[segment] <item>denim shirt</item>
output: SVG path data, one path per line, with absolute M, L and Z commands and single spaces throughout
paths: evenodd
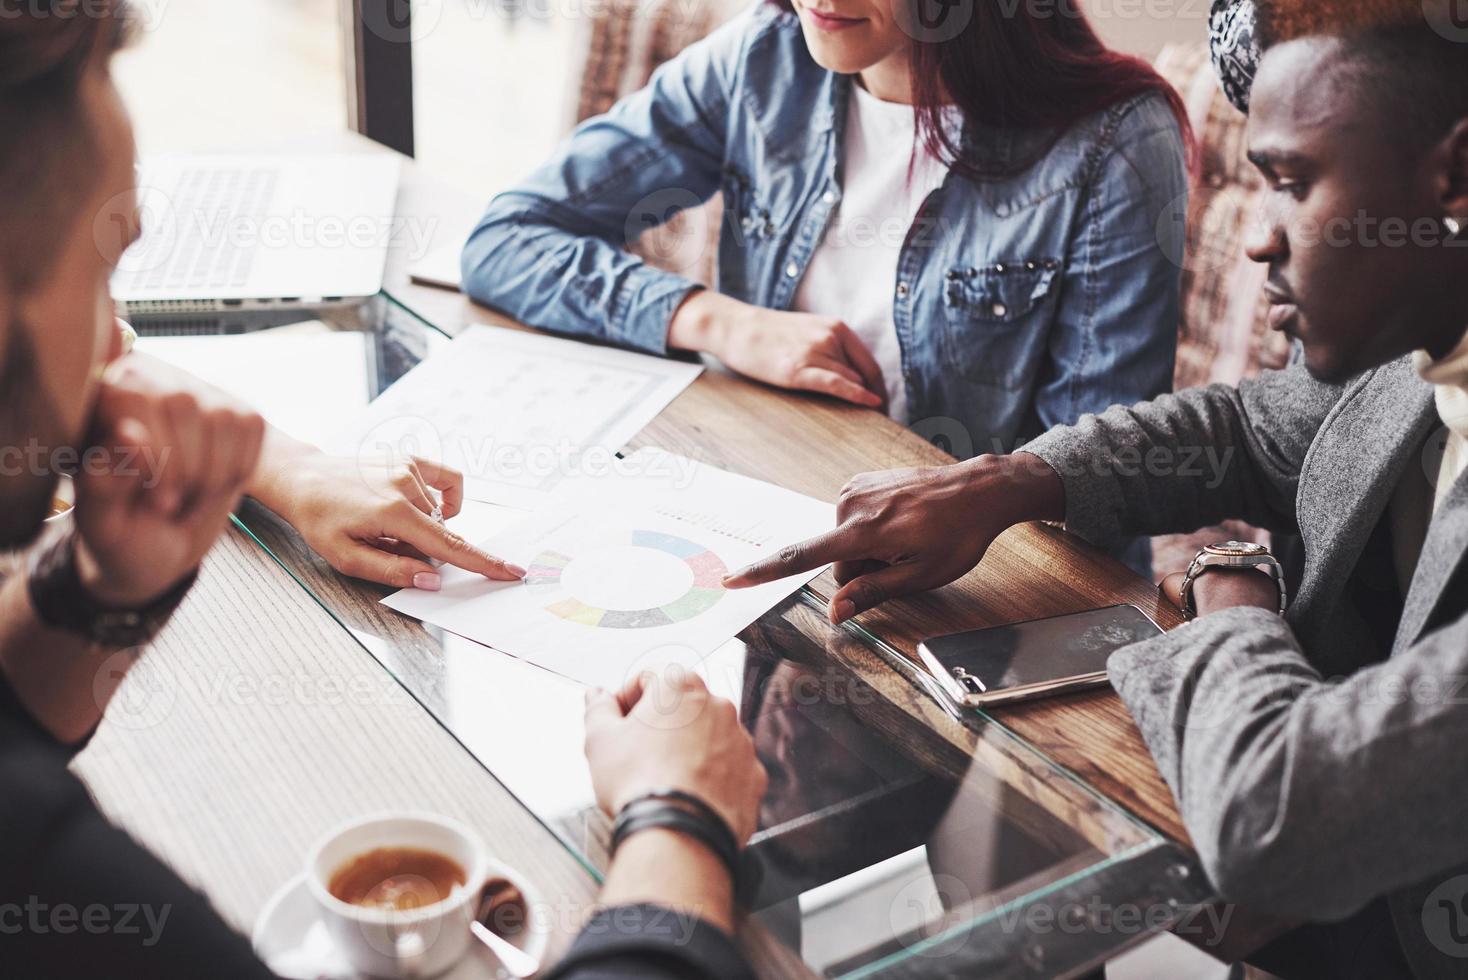
M 1187 182 L 1181 131 L 1165 99 L 1147 94 L 1111 107 L 1057 134 L 964 128 L 963 139 L 993 174 L 977 180 L 952 172 L 924 202 L 902 246 L 892 296 L 912 428 L 958 457 L 1006 450 L 1056 424 L 1121 403 L 1130 405 L 1170 390 L 1174 367 Z M 795 16 L 762 2 L 658 69 L 649 85 L 577 128 L 551 159 L 518 187 L 493 199 L 461 257 L 466 292 L 529 325 L 663 354 L 670 319 L 696 283 L 684 276 L 649 265 L 623 248 L 649 227 L 719 194 L 725 209 L 718 239 L 718 290 L 748 303 L 785 311 L 841 199 L 843 130 L 853 77 L 831 73 L 812 61 Z

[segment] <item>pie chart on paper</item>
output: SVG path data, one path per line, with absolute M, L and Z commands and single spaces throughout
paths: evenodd
M 652 530 L 632 530 L 625 539 L 573 556 L 554 549 L 543 550 L 530 562 L 523 585 L 547 593 L 544 611 L 558 618 L 594 629 L 639 629 L 666 626 L 690 620 L 712 608 L 727 594 L 721 582 L 728 569 L 723 559 L 703 545 L 679 536 Z

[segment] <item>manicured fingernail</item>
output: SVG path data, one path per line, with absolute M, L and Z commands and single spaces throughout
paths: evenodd
M 441 574 L 433 572 L 417 572 L 413 578 L 413 584 L 415 588 L 427 591 L 439 591 L 441 587 Z
M 517 565 L 505 562 L 504 567 L 506 571 L 518 578 L 524 578 L 527 573 L 526 569 Z
M 833 611 L 834 621 L 838 623 L 844 621 L 854 615 L 856 611 L 854 603 L 849 600 L 841 600 L 834 605 Z

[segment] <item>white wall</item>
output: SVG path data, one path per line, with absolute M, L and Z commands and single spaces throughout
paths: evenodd
M 1081 5 L 1104 40 L 1117 49 L 1152 59 L 1167 42 L 1200 42 L 1206 40 L 1209 0 L 1080 0 Z

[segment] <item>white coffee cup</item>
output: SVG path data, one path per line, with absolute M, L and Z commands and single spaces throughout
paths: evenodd
M 469 928 L 491 869 L 480 839 L 459 822 L 431 813 L 385 813 L 354 820 L 329 832 L 310 850 L 306 864 L 306 882 L 321 911 L 328 932 L 354 969 L 369 976 L 402 980 L 432 977 L 449 970 L 465 956 L 473 938 Z M 466 872 L 465 884 L 455 887 L 448 897 L 432 905 L 403 911 L 349 904 L 331 894 L 328 887 L 333 874 L 349 862 L 378 848 L 414 848 L 438 853 L 455 861 Z
M 63 474 L 58 479 L 57 485 L 53 493 L 53 509 L 56 504 L 65 504 L 66 508 L 57 513 L 49 514 L 45 519 L 45 523 L 53 523 L 63 521 L 70 516 L 75 505 L 75 483 L 71 476 Z

